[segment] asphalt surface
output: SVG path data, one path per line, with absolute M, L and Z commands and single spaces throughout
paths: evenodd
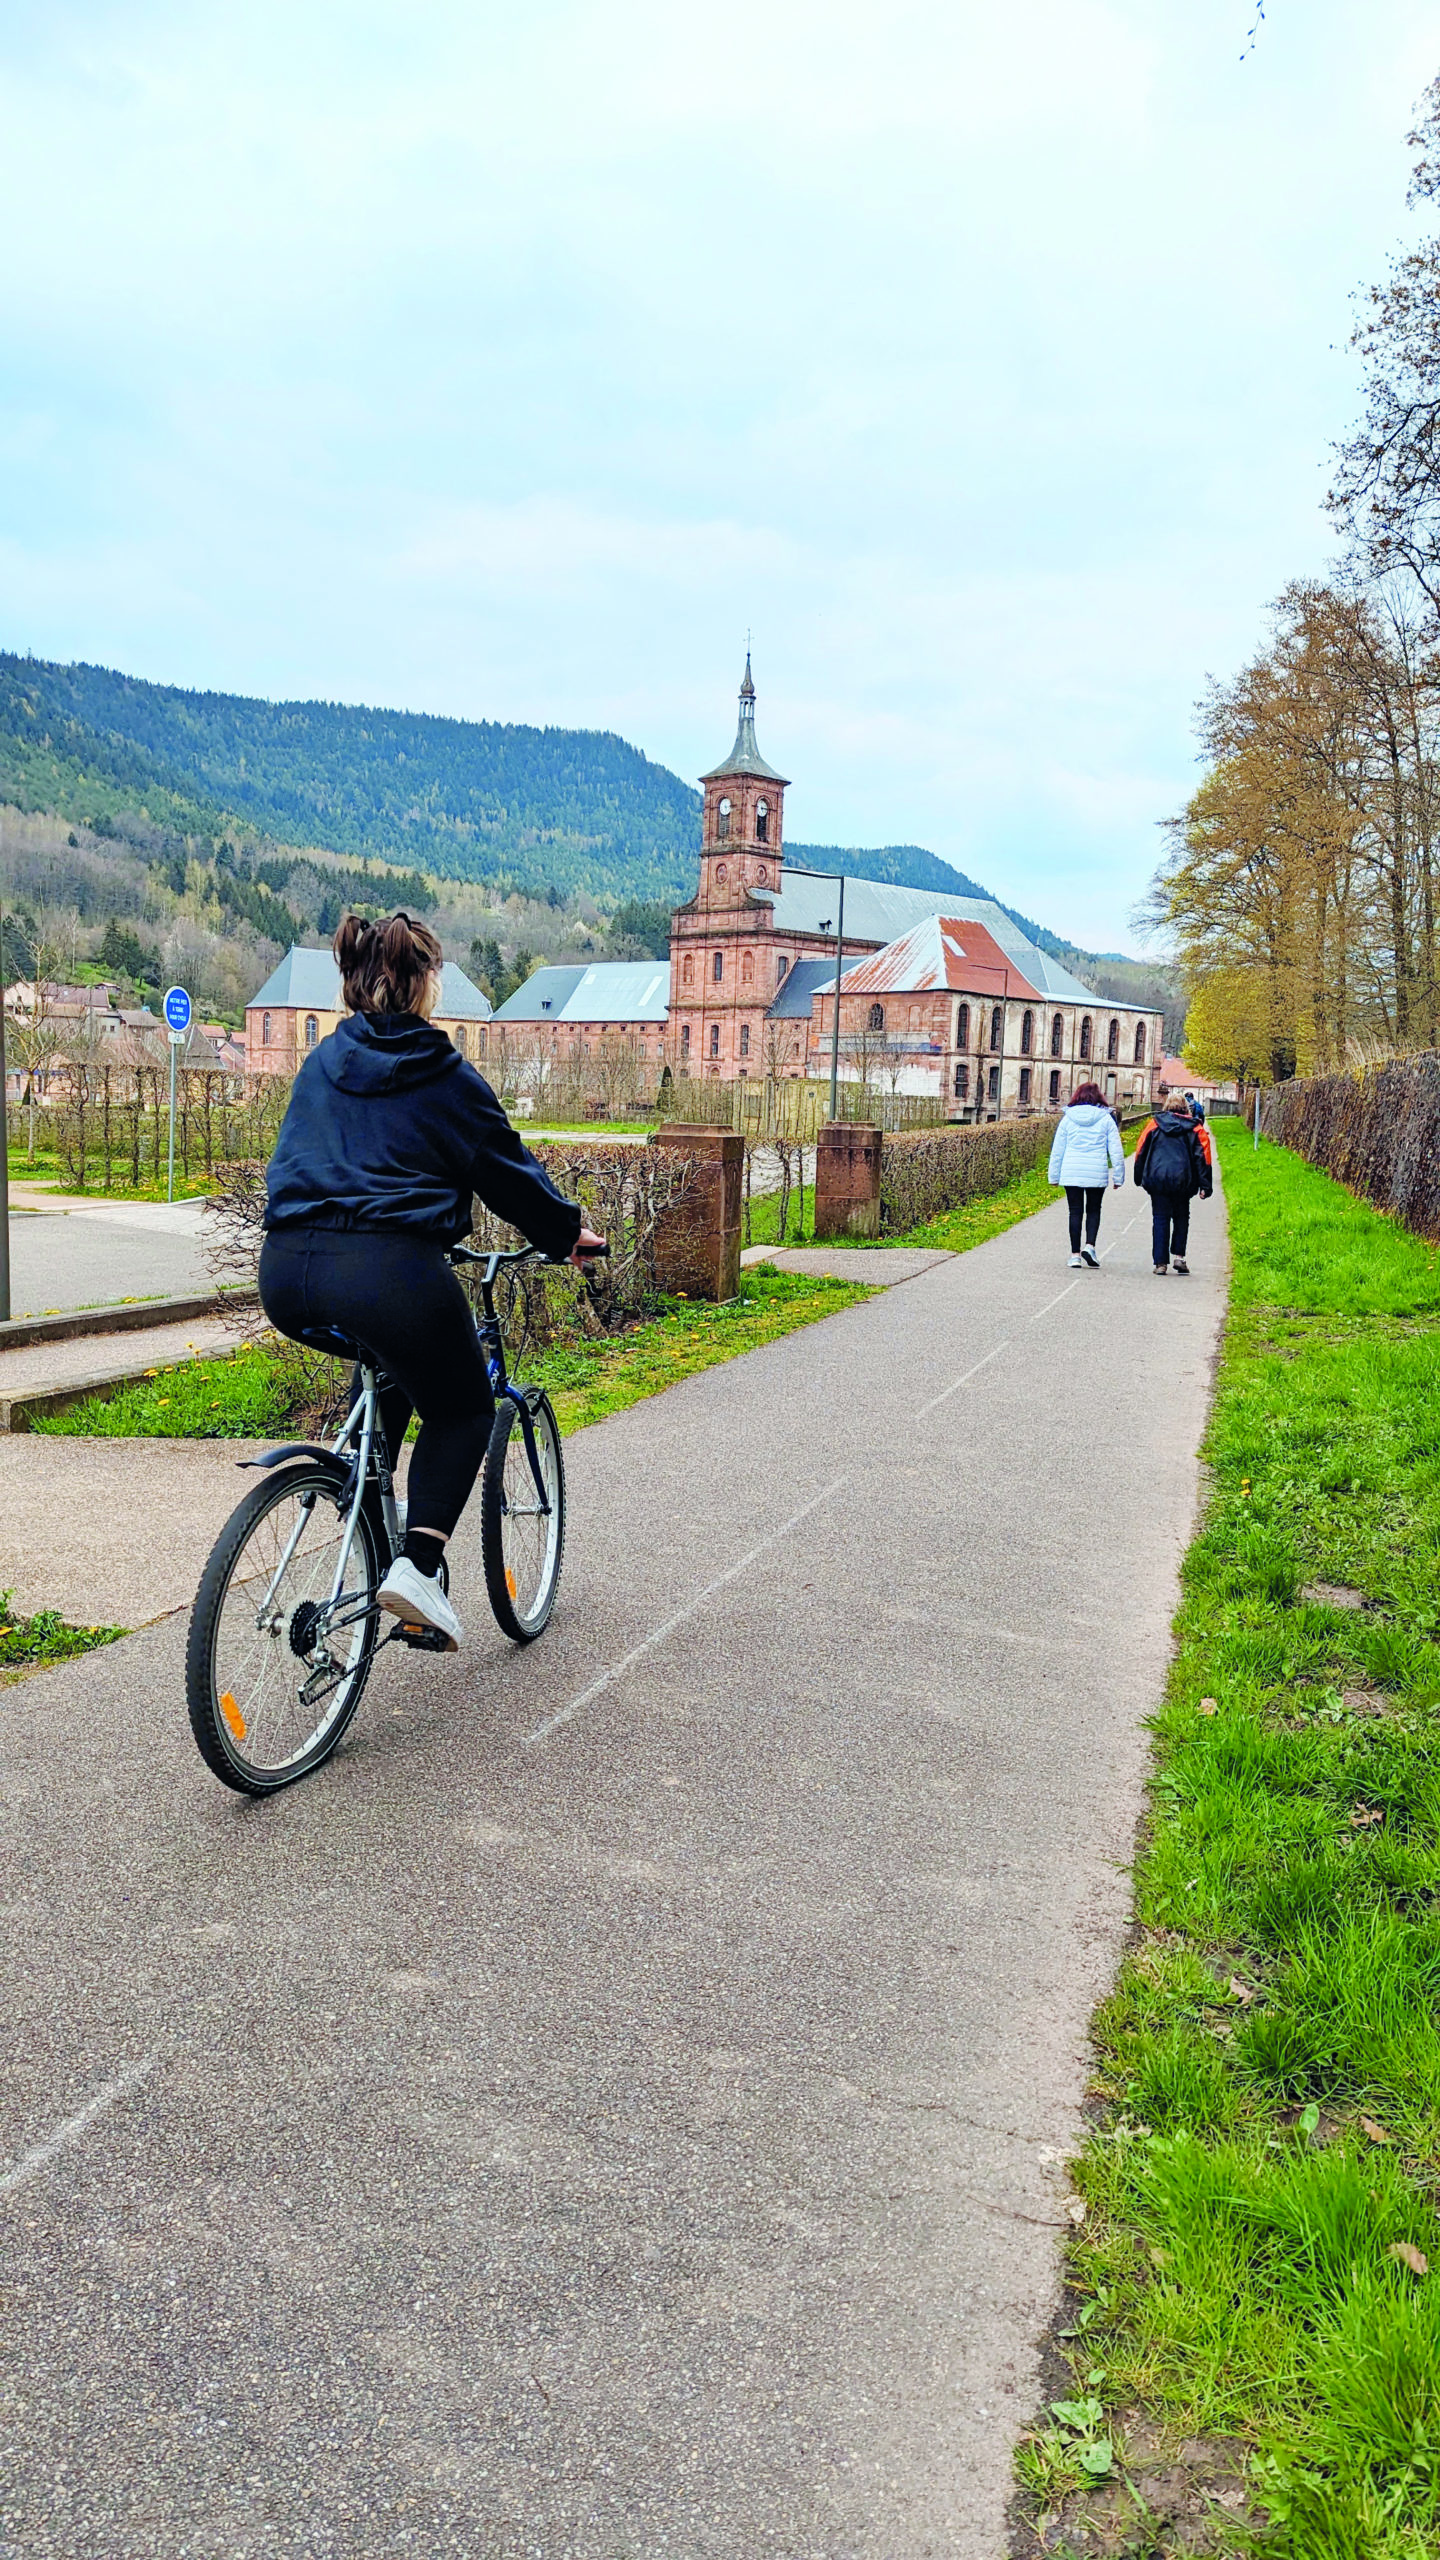
M 180 1618 L 3 1693 L 5 2089 L 0 2114 L 0 2553 L 15 2555 L 577 2555 L 577 2560 L 999 2560 L 1014 2438 L 1033 2415 L 1086 2070 L 1086 2022 L 1118 1959 L 1146 1755 L 1142 1720 L 1159 1698 L 1220 1308 L 1221 1203 L 1198 1213 L 1194 1279 L 1156 1281 L 1131 1191 L 1107 1208 L 1103 1272 L 1070 1274 L 1057 1211 L 572 1440 L 571 1531 L 562 1609 L 540 1645 L 516 1654 L 489 1625 L 472 1548 L 457 1540 L 455 1586 L 472 1638 L 458 1659 L 386 1655 L 342 1755 L 314 1780 L 258 1808 L 215 1786 L 193 1754 L 182 1714 Z
M 200 1246 L 203 1203 L 66 1202 L 37 1189 L 21 1191 L 22 1206 L 13 1206 L 10 1220 L 12 1315 L 21 1317 L 152 1296 L 196 1294 L 216 1286 Z

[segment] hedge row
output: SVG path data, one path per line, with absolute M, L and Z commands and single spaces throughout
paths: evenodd
M 1268 1091 L 1262 1105 L 1262 1130 L 1428 1240 L 1440 1240 L 1440 1056 L 1426 1054 L 1356 1071 L 1287 1082 Z
M 881 1206 L 883 1227 L 903 1232 L 979 1197 L 989 1196 L 1048 1158 L 1058 1118 L 1052 1115 L 975 1126 L 885 1134 L 881 1158 Z

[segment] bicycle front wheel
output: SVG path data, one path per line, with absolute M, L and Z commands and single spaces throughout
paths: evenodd
M 482 1551 L 487 1589 L 493 1613 L 503 1632 L 518 1643 L 530 1643 L 543 1631 L 552 1613 L 563 1557 L 565 1531 L 565 1481 L 559 1429 L 549 1399 L 543 1393 L 528 1397 L 536 1463 L 533 1467 L 517 1405 L 507 1397 L 498 1406 L 485 1461 L 481 1509 Z
M 250 1795 L 267 1795 L 315 1770 L 334 1751 L 359 1704 L 377 1642 L 378 1547 L 374 1525 L 362 1507 L 337 1594 L 334 1586 L 348 1519 L 345 1468 L 316 1460 L 284 1467 L 257 1485 L 231 1516 L 207 1562 L 192 1614 L 186 1662 L 187 1702 L 196 1743 L 210 1770 L 227 1785 Z

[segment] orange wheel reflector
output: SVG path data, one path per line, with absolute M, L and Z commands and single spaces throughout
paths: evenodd
M 516 1578 L 513 1570 L 507 1566 L 505 1576 L 507 1591 L 513 1602 L 517 1596 L 517 1587 Z
M 230 1731 L 237 1740 L 245 1740 L 247 1729 L 245 1721 L 232 1694 L 227 1691 L 220 1694 L 219 1701 L 221 1712 Z

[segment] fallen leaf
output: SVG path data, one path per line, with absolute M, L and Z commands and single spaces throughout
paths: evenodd
M 1392 2137 L 1377 2121 L 1368 2115 L 1362 2114 L 1360 2121 L 1362 2129 L 1372 2143 L 1386 2145 L 1391 2142 Z
M 1204 1716 L 1210 1717 L 1215 1715 L 1218 1711 L 1218 1701 L 1213 1697 L 1203 1697 L 1199 1703 L 1199 1713 Z
M 1429 2273 L 1429 2261 L 1425 2254 L 1413 2243 L 1401 2241 L 1390 2244 L 1387 2256 L 1403 2264 L 1418 2277 Z
M 1318 2130 L 1320 2119 L 1320 2110 L 1317 2103 L 1311 2101 L 1302 2112 L 1298 2120 L 1299 2130 L 1308 2138 L 1313 2138 Z
M 1070 2220 L 1077 2227 L 1083 2223 L 1086 2215 L 1086 2205 L 1084 2201 L 1079 2199 L 1074 2199 L 1069 2204 L 1067 2209 Z
M 1253 1988 L 1244 1983 L 1236 1976 L 1232 1975 L 1226 1987 L 1231 1994 L 1243 2005 L 1247 2006 L 1253 2003 L 1256 1996 Z
M 1371 1827 L 1382 1823 L 1384 1818 L 1382 1809 L 1373 1808 L 1360 1804 L 1353 1808 L 1350 1815 L 1351 1826 L 1357 1828 Z

